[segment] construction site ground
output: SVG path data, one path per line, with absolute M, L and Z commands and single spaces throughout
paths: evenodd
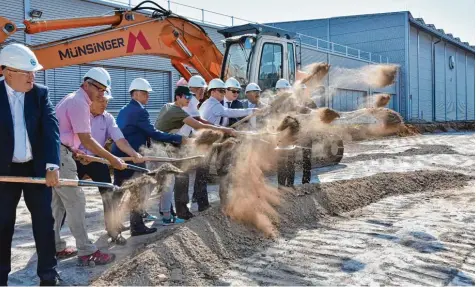
M 155 234 L 130 238 L 129 230 L 123 234 L 129 240 L 126 246 L 109 245 L 104 227 L 102 201 L 96 188 L 87 188 L 87 227 L 91 238 L 99 248 L 117 253 L 116 263 L 107 266 L 77 267 L 75 258 L 60 261 L 57 269 L 66 285 L 345 285 L 388 285 L 475 286 L 475 280 L 475 200 L 474 180 L 475 156 L 475 136 L 473 132 L 454 132 L 346 143 L 344 157 L 340 165 L 312 170 L 312 184 L 298 187 L 295 193 L 286 194 L 280 207 L 279 236 L 275 239 L 264 238 L 261 233 L 231 221 L 222 214 L 218 205 L 217 185 L 209 185 L 209 192 L 213 207 L 182 225 L 163 227 L 159 221 L 147 223 L 160 229 Z M 37 258 L 32 234 L 30 214 L 22 200 L 18 207 L 12 250 L 12 268 L 9 285 L 35 285 L 39 283 L 36 273 Z M 158 199 L 153 195 L 148 212 L 158 216 Z M 61 233 L 73 247 L 74 239 L 66 225 Z M 295 185 L 300 185 L 302 174 L 297 172 Z M 318 174 L 321 184 L 316 184 Z

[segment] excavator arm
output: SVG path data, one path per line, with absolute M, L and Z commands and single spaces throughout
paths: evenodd
M 173 66 L 188 80 L 192 76 L 186 66 L 192 67 L 208 81 L 220 77 L 220 73 L 223 56 L 203 28 L 184 18 L 170 13 L 155 3 L 146 0 L 130 11 L 115 11 L 114 15 L 93 17 L 52 20 L 25 20 L 23 25 L 17 25 L 5 18 L 0 17 L 0 46 L 9 37 L 19 30 L 23 30 L 27 34 L 32 34 L 55 30 L 102 26 L 106 25 L 110 27 L 89 33 L 34 46 L 30 46 L 45 69 L 50 69 L 133 55 L 155 55 L 170 59 Z M 137 11 L 148 9 L 154 10 L 153 14 L 147 15 Z M 145 7 L 141 5 L 148 2 L 160 8 Z

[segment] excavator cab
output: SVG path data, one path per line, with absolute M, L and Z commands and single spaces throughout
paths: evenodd
M 247 84 L 253 82 L 258 84 L 262 90 L 274 89 L 276 83 L 279 79 L 284 78 L 289 80 L 291 84 L 295 81 L 297 68 L 296 53 L 296 44 L 294 40 L 294 34 L 278 28 L 257 24 L 245 24 L 247 25 L 235 26 L 217 31 L 225 37 L 224 43 L 225 47 L 224 59 L 222 65 L 221 78 L 225 80 L 231 77 L 236 78 L 241 84 L 244 89 Z

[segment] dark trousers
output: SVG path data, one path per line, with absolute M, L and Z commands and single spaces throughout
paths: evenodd
M 283 154 L 278 161 L 278 170 L 277 174 L 278 178 L 278 184 L 282 186 L 291 187 L 293 186 L 295 174 L 295 165 L 296 151 L 287 151 L 287 154 Z M 312 154 L 312 141 L 307 141 L 303 146 L 307 148 L 302 150 L 302 169 L 303 171 L 302 184 L 310 183 L 311 177 L 311 172 L 312 164 L 311 160 Z
M 185 218 L 189 210 L 187 206 L 189 200 L 189 196 L 188 192 L 189 188 L 189 175 L 186 173 L 182 174 L 175 175 L 174 194 L 174 199 L 175 203 L 176 213 L 179 218 Z
M 121 196 L 118 192 L 114 193 L 112 189 L 104 188 L 99 188 L 103 203 L 105 225 L 109 235 L 113 237 L 117 236 L 119 233 L 117 230 L 119 226 L 118 218 L 115 218 L 119 215 L 115 214 L 115 212 L 118 208 Z M 86 165 L 81 164 L 79 161 L 76 161 L 78 176 L 79 179 L 82 179 L 87 174 L 93 181 L 110 183 L 112 182 L 108 165 L 101 163 L 96 162 L 92 162 Z
M 58 276 L 56 270 L 57 263 L 56 259 L 55 240 L 53 227 L 54 223 L 51 204 L 52 198 L 52 190 L 44 185 L 34 184 L 12 183 L 0 183 L 0 285 L 7 285 L 8 275 L 11 270 L 11 250 L 12 240 L 16 218 L 16 209 L 23 190 L 24 200 L 27 207 L 31 214 L 33 233 L 38 257 L 37 273 L 41 280 L 53 280 Z M 22 164 L 12 163 L 9 176 L 14 176 L 31 177 L 35 176 L 33 162 L 32 161 Z
M 302 184 L 305 184 L 310 183 L 311 179 L 311 172 L 312 164 L 311 160 L 312 154 L 312 140 L 308 140 L 303 146 L 308 148 L 302 150 L 302 169 L 303 171 Z
M 207 161 L 207 163 L 203 165 L 198 167 L 196 170 L 196 174 L 194 184 L 194 191 L 192 197 L 192 201 L 197 203 L 199 207 L 205 207 L 209 205 L 207 186 L 209 174 L 209 164 Z
M 187 205 L 190 199 L 188 194 L 189 186 L 189 175 L 186 173 L 175 176 L 174 194 L 174 198 L 177 216 L 181 218 L 186 217 L 189 212 Z M 194 185 L 194 191 L 192 197 L 192 201 L 197 203 L 200 209 L 207 207 L 209 205 L 207 187 L 207 182 L 209 174 L 209 167 L 208 163 L 205 165 L 201 166 L 196 169 L 196 175 Z
M 86 174 L 94 181 L 112 183 L 108 165 L 101 163 L 96 162 L 92 162 L 86 165 L 81 164 L 79 161 L 76 161 L 78 176 L 79 179 L 82 179 Z M 113 189 L 103 188 L 99 188 L 99 192 L 102 194 L 106 192 L 111 192 Z
M 142 211 L 140 210 L 134 210 L 134 209 L 130 211 L 130 226 L 131 232 L 133 231 L 137 231 L 139 232 L 145 229 L 146 227 L 143 220 L 142 215 Z M 123 182 L 129 179 L 133 176 L 135 172 L 132 170 L 115 170 L 114 173 L 114 185 L 119 186 L 121 186 Z M 136 165 L 145 168 L 145 164 L 141 163 L 142 164 L 134 164 Z
M 277 169 L 278 184 L 281 186 L 289 187 L 293 187 L 294 185 L 295 169 L 295 151 L 293 150 L 291 151 L 286 151 L 282 152 L 285 154 L 280 155 L 280 157 L 278 161 L 278 171 Z

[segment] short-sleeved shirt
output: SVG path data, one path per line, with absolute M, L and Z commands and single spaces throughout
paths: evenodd
M 56 106 L 56 114 L 59 124 L 60 140 L 62 144 L 74 149 L 78 149 L 81 143 L 77 133 L 91 133 L 90 114 L 90 109 L 91 101 L 85 91 L 81 87 L 78 90 L 64 97 Z
M 112 139 L 115 142 L 123 138 L 124 138 L 123 134 L 120 129 L 117 125 L 115 120 L 113 116 L 109 113 L 106 110 L 103 114 L 95 116 L 90 113 L 91 131 L 91 135 L 100 145 L 104 147 L 108 139 Z M 80 145 L 79 149 L 90 155 L 95 155 L 91 151 L 87 150 L 83 145 Z
M 181 108 L 174 104 L 170 103 L 165 105 L 164 105 L 160 111 L 155 124 L 155 129 L 165 132 L 169 132 L 176 129 L 180 129 L 184 124 L 184 120 L 191 116 Z

